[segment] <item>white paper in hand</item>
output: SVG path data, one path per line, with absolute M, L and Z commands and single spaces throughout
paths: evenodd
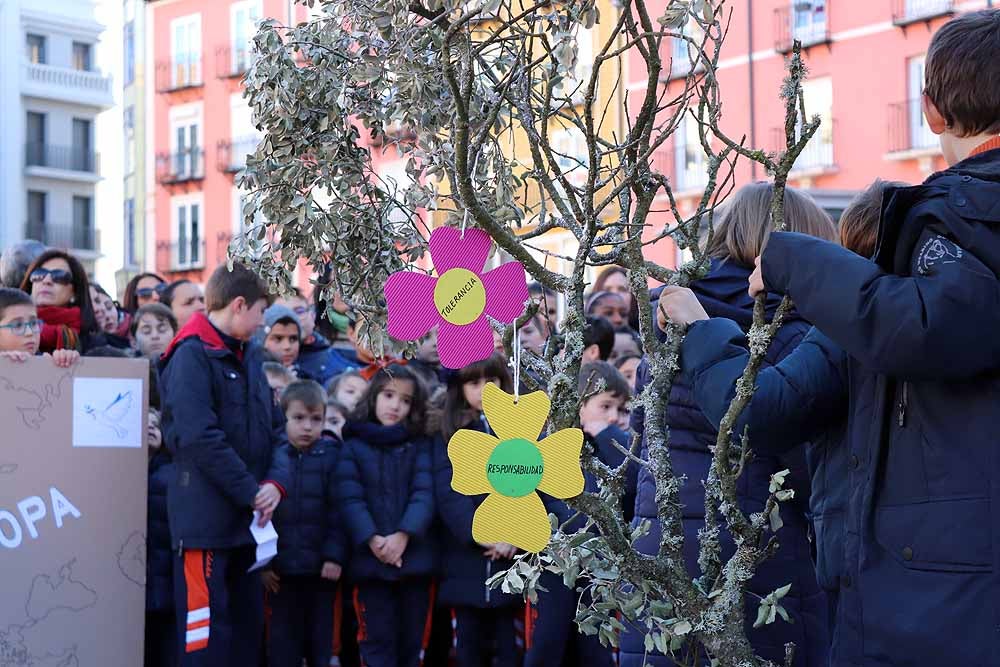
M 271 520 L 263 528 L 258 525 L 260 514 L 255 509 L 252 521 L 250 525 L 250 530 L 257 545 L 256 552 L 256 562 L 247 572 L 252 572 L 265 566 L 276 556 L 277 552 L 278 535 Z

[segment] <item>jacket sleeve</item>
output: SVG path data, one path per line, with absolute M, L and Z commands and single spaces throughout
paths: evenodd
M 413 537 L 424 537 L 433 519 L 434 508 L 432 470 L 430 446 L 427 440 L 419 440 L 414 444 L 417 449 L 414 465 L 414 474 L 408 503 L 399 524 L 399 530 Z
M 751 448 L 765 455 L 781 455 L 845 419 L 847 407 L 847 356 L 839 347 L 814 328 L 793 351 L 776 365 L 763 368 L 758 374 L 755 392 L 733 429 L 734 436 L 740 436 L 748 426 Z M 721 317 L 694 323 L 681 346 L 681 368 L 692 380 L 695 401 L 706 416 L 717 428 L 735 396 L 737 380 L 741 377 L 749 358 L 745 334 L 735 322 Z
M 189 462 L 216 487 L 236 504 L 243 507 L 252 507 L 259 485 L 245 463 L 228 442 L 220 425 L 215 398 L 212 392 L 208 361 L 199 345 L 188 343 L 177 348 L 164 369 L 162 403 L 169 414 L 167 421 L 171 433 L 167 440 L 175 455 Z
M 451 488 L 453 469 L 447 454 L 447 446 L 440 435 L 434 439 L 434 448 L 432 456 L 435 510 L 448 531 L 461 543 L 471 546 L 477 544 L 472 537 L 472 526 L 476 504 L 473 498 L 459 494 Z
M 953 243 L 929 215 L 928 225 L 916 245 L 921 258 L 926 243 L 938 241 L 949 254 L 924 263 L 907 276 L 888 274 L 874 263 L 832 243 L 799 234 L 784 232 L 772 234 L 762 257 L 763 280 L 768 291 L 790 295 L 803 316 L 859 361 L 877 372 L 907 380 L 967 378 L 1000 367 L 1000 336 L 987 336 L 982 333 L 1000 330 L 1000 282 L 980 260 Z
M 355 545 L 364 546 L 377 532 L 376 524 L 368 507 L 355 445 L 354 441 L 349 441 L 341 448 L 341 456 L 337 468 L 337 478 L 338 496 L 344 523 L 350 538 Z
M 631 442 L 628 434 L 616 425 L 610 425 L 598 434 L 595 439 L 598 458 L 609 467 L 616 468 L 627 458 L 614 446 L 613 441 L 617 443 L 627 450 L 629 449 Z M 634 514 L 635 499 L 637 490 L 638 466 L 634 461 L 629 461 L 626 471 L 625 489 L 622 498 L 622 507 L 625 518 L 630 521 Z M 634 453 L 638 456 L 638 450 Z
M 324 561 L 328 561 L 344 566 L 348 558 L 348 542 L 337 492 L 336 475 L 340 457 L 336 450 L 330 455 L 331 459 L 329 468 L 324 478 L 327 519 L 327 533 L 324 539 L 322 551 Z

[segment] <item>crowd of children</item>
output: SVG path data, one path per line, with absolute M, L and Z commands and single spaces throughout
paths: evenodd
M 357 341 L 358 320 L 339 299 L 328 305 L 297 293 L 275 300 L 257 276 L 239 264 L 215 270 L 205 288 L 144 273 L 129 282 L 120 305 L 67 253 L 27 241 L 0 257 L 0 357 L 16 363 L 42 353 L 64 368 L 84 354 L 142 357 L 150 361 L 146 665 L 313 667 L 333 665 L 483 667 L 674 664 L 649 649 L 641 626 L 622 631 L 620 655 L 580 632 L 572 620 L 583 589 L 561 574 L 545 572 L 537 604 L 486 586 L 486 579 L 511 566 L 515 546 L 473 540 L 472 517 L 482 499 L 455 493 L 446 443 L 459 428 L 492 433 L 482 409 L 483 388 L 490 382 L 509 392 L 514 384 L 502 353 L 455 371 L 440 368 L 434 333 L 422 340 L 415 358 L 378 357 Z M 826 214 L 803 192 L 785 191 L 786 232 L 770 232 L 770 184 L 741 187 L 721 213 L 710 246 L 710 272 L 687 289 L 668 287 L 652 291 L 659 331 L 670 321 L 691 328 L 681 350 L 681 367 L 663 410 L 674 471 L 683 477 L 684 556 L 694 577 L 699 571 L 698 534 L 704 524 L 704 488 L 716 432 L 746 361 L 754 297 L 766 290 L 769 313 L 786 293 L 797 303 L 772 341 L 755 395 L 733 433 L 748 434 L 756 455 L 745 466 L 736 494 L 744 512 L 763 511 L 770 477 L 785 468 L 796 498 L 783 505 L 779 550 L 746 585 L 758 597 L 791 582 L 783 603 L 792 621 L 749 631 L 755 652 L 781 663 L 787 641 L 796 643 L 795 665 L 990 664 L 996 656 L 996 548 L 997 458 L 982 446 L 995 432 L 997 337 L 981 338 L 1000 323 L 1000 255 L 995 237 L 1000 186 L 999 11 L 966 13 L 939 30 L 928 53 L 925 112 L 951 167 L 917 188 L 876 181 L 844 213 L 838 234 Z M 623 268 L 610 266 L 592 285 L 586 304 L 579 419 L 589 450 L 610 467 L 623 463 L 631 436 L 641 438 L 640 458 L 648 458 L 645 413 L 629 404 L 650 378 L 636 334 L 639 313 Z M 655 555 L 661 541 L 654 481 L 650 469 L 629 466 L 621 508 L 624 518 L 650 526 L 637 548 Z M 539 355 L 558 343 L 556 294 L 530 286 L 540 311 L 519 329 L 523 349 Z M 262 573 L 247 571 L 256 559 L 250 524 L 272 521 L 279 535 L 279 554 Z M 576 531 L 585 527 L 564 502 L 545 497 L 546 509 Z M 723 531 L 720 548 L 731 554 L 732 538 Z M 749 627 L 757 606 L 747 605 Z M 586 490 L 598 489 L 588 472 Z

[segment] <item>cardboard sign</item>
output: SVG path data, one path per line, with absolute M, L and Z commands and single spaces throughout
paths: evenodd
M 584 490 L 584 480 L 580 464 L 584 433 L 579 429 L 563 429 L 538 440 L 550 412 L 550 399 L 540 391 L 520 397 L 518 401 L 491 382 L 483 390 L 483 410 L 490 426 L 497 435 L 464 429 L 457 431 L 448 443 L 448 455 L 453 467 L 452 489 L 466 495 L 488 494 L 473 516 L 472 537 L 482 544 L 503 542 L 530 552 L 539 552 L 545 548 L 551 536 L 551 528 L 546 510 L 536 490 L 556 498 L 565 499 L 579 495 Z
M 492 270 L 484 273 L 492 242 L 486 232 L 478 229 L 467 229 L 463 235 L 459 230 L 448 227 L 438 227 L 430 235 L 429 248 L 438 278 L 412 271 L 402 271 L 389 276 L 384 289 L 388 312 L 387 332 L 396 339 L 410 341 L 419 340 L 433 328 L 438 327 L 438 347 L 441 363 L 446 368 L 457 369 L 487 358 L 495 351 L 493 333 L 486 316 L 509 325 L 524 312 L 525 302 L 529 297 L 524 266 L 517 262 L 507 262 Z
M 0 665 L 22 667 L 82 667 L 88 665 L 141 665 L 143 660 L 143 629 L 145 605 L 147 452 L 145 435 L 148 398 L 148 363 L 144 360 L 85 358 L 69 369 L 57 369 L 50 358 L 38 357 L 19 364 L 0 358 L 0 512 Z

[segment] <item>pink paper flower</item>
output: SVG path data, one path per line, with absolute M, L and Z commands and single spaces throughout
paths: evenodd
M 459 230 L 448 227 L 439 227 L 432 232 L 429 242 L 430 251 L 438 277 L 410 271 L 399 272 L 390 276 L 384 289 L 388 310 L 388 333 L 397 339 L 411 341 L 425 336 L 435 325 L 439 326 L 438 348 L 442 366 L 457 369 L 489 357 L 494 352 L 494 340 L 486 315 L 509 325 L 523 313 L 528 294 L 524 267 L 519 262 L 508 262 L 484 274 L 484 269 L 491 245 L 490 237 L 480 229 L 466 229 L 463 239 Z

